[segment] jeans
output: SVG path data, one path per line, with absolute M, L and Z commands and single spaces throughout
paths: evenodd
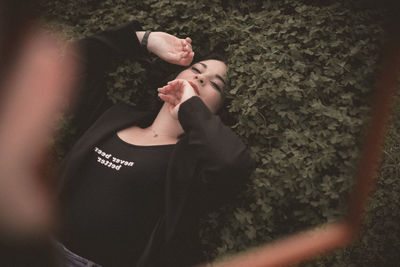
M 89 260 L 78 255 L 67 249 L 64 245 L 57 241 L 54 241 L 55 245 L 60 256 L 60 266 L 65 267 L 102 267 L 102 266 Z

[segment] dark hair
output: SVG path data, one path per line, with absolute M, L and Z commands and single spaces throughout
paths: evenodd
M 229 85 L 225 85 L 225 87 L 222 93 L 222 101 L 221 105 L 218 110 L 217 109 L 216 115 L 218 115 L 223 123 L 231 127 L 234 123 L 235 125 L 235 120 L 233 116 L 229 113 L 228 108 L 232 100 L 232 99 L 227 97 L 227 93 L 225 92 L 229 89 L 228 88 Z M 196 58 L 192 61 L 197 62 L 212 59 L 221 61 L 228 65 L 226 54 L 219 52 L 214 52 L 210 54 L 200 58 Z
M 173 80 L 181 71 L 185 70 L 189 66 L 179 66 L 167 63 L 158 59 L 149 64 L 152 71 L 146 72 L 149 73 L 147 79 L 149 82 L 151 88 L 158 88 L 165 85 L 169 81 Z M 227 108 L 231 101 L 231 100 L 226 97 L 227 84 L 222 94 L 222 102 L 219 108 L 216 113 L 224 124 L 231 126 L 235 123 L 235 121 L 228 111 Z M 204 56 L 197 56 L 196 54 L 191 64 L 202 61 L 211 59 L 218 60 L 223 62 L 227 65 L 226 55 L 222 53 L 218 52 L 214 52 Z M 150 107 L 152 112 L 157 113 L 161 108 L 163 102 L 157 98 L 156 102 L 150 103 Z

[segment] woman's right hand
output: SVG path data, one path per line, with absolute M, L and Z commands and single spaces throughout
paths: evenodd
M 187 100 L 192 97 L 197 95 L 194 89 L 187 80 L 181 79 L 176 79 L 171 81 L 165 86 L 161 88 L 158 88 L 159 96 L 163 101 L 167 103 L 172 116 L 178 120 L 178 113 L 180 105 Z
M 162 59 L 170 63 L 184 66 L 188 66 L 192 62 L 194 55 L 191 44 L 191 40 L 188 36 L 184 39 L 178 38 L 170 34 L 163 32 L 151 32 L 148 38 L 148 43 L 147 47 L 148 51 L 156 55 Z M 144 32 L 136 32 L 140 42 L 143 37 Z

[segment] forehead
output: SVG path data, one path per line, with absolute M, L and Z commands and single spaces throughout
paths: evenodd
M 203 65 L 204 63 L 207 67 L 207 70 L 214 72 L 222 76 L 224 76 L 227 69 L 227 67 L 225 63 L 221 61 L 212 59 L 208 59 L 210 60 L 204 60 L 197 63 Z

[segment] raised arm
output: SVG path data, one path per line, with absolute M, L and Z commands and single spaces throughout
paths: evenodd
M 148 57 L 149 53 L 153 53 L 169 63 L 180 65 L 189 65 L 193 59 L 194 53 L 192 50 L 190 38 L 181 39 L 164 32 L 151 32 L 147 37 L 147 47 L 143 47 L 141 43 L 145 33 L 138 22 L 133 21 L 119 27 L 107 30 L 88 37 L 78 41 L 75 44 L 77 52 L 75 56 L 81 67 L 80 78 L 83 85 L 83 90 L 88 89 L 92 89 L 94 82 L 102 79 L 114 59 L 122 58 L 129 59 L 144 59 Z
M 199 193 L 198 206 L 198 210 L 206 211 L 211 210 L 230 200 L 241 188 L 255 167 L 255 163 L 245 145 L 231 129 L 223 124 L 218 116 L 214 115 L 186 80 L 178 80 L 170 81 L 169 84 L 158 90 L 160 98 L 169 104 L 169 109 L 173 117 L 178 119 L 185 133 L 188 144 L 201 165 L 200 172 L 201 178 L 198 185 L 195 186 Z
M 147 50 L 140 45 L 140 41 L 137 36 L 143 30 L 138 22 L 132 21 L 124 25 L 101 32 L 77 41 L 76 44 L 79 52 L 77 60 L 78 59 L 82 66 L 82 73 L 88 75 L 87 79 L 95 79 L 104 74 L 106 70 L 110 67 L 112 60 L 119 58 L 135 59 L 146 58 L 148 54 Z
M 107 30 L 80 40 L 76 42 L 78 52 L 76 55 L 77 59 L 82 66 L 81 73 L 83 79 L 86 83 L 100 78 L 110 66 L 113 59 L 121 58 L 140 59 L 148 58 L 149 52 L 156 55 L 162 59 L 170 63 L 185 66 L 190 64 L 194 56 L 191 45 L 191 39 L 188 37 L 181 39 L 165 32 L 151 32 L 147 37 L 147 47 L 143 47 L 141 43 L 145 33 L 138 22 L 133 21 L 119 27 Z
M 240 191 L 255 167 L 255 162 L 251 157 L 246 146 L 231 129 L 223 124 L 218 116 L 213 114 L 198 96 L 194 96 L 182 103 L 179 109 L 178 116 L 181 125 L 187 136 L 188 144 L 193 150 L 194 154 L 202 165 L 200 174 L 201 178 L 197 187 L 199 192 L 198 209 L 204 212 L 212 210 L 232 199 L 236 193 Z
M 194 54 L 192 50 L 190 38 L 180 39 L 172 35 L 162 32 L 151 32 L 148 36 L 147 47 L 142 47 L 141 42 L 145 34 L 138 22 L 133 21 L 116 28 L 110 29 L 88 37 L 74 43 L 77 51 L 74 56 L 80 65 L 80 70 L 78 77 L 80 84 L 75 96 L 73 107 L 70 112 L 74 115 L 74 123 L 77 129 L 76 139 L 108 108 L 113 104 L 108 100 L 107 95 L 104 77 L 111 64 L 114 59 L 122 58 L 131 59 L 144 59 L 148 57 L 149 53 L 153 53 L 171 64 L 188 65 L 192 61 Z
M 75 91 L 75 95 L 73 99 L 73 105 L 69 112 L 74 116 L 74 123 L 77 131 L 75 139 L 79 137 L 112 103 L 107 99 L 107 90 L 105 80 L 105 74 L 112 64 L 113 60 L 125 58 L 136 59 L 145 59 L 149 54 L 146 49 L 141 47 L 140 42 L 136 33 L 142 30 L 138 22 L 130 22 L 122 26 L 104 31 L 77 41 L 72 44 L 75 52 L 73 56 L 79 67 L 79 71 L 76 77 L 79 83 Z M 73 139 L 69 145 L 75 141 Z

